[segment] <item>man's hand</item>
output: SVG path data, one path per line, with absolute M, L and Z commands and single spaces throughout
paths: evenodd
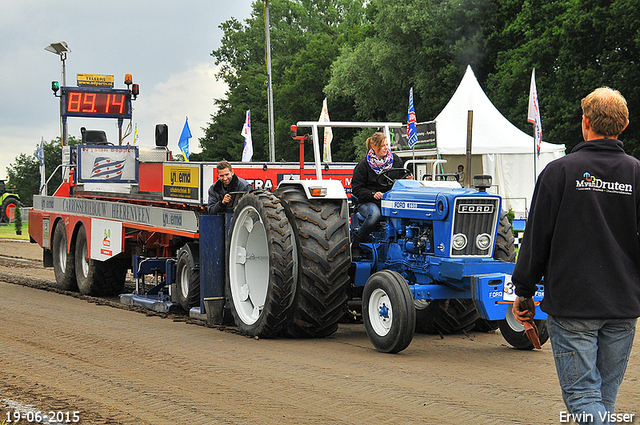
M 513 312 L 514 316 L 518 321 L 522 323 L 533 318 L 535 315 L 535 304 L 533 298 L 517 297 L 513 304 Z
M 382 192 L 377 192 L 375 193 L 374 194 L 374 199 L 379 200 L 382 198 L 383 194 Z
M 230 203 L 231 199 L 231 195 L 229 194 L 225 194 L 225 195 L 221 202 L 225 205 Z

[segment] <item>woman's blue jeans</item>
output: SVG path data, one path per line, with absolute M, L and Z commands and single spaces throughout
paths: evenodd
M 633 343 L 637 319 L 584 319 L 568 318 L 549 315 L 546 322 L 552 347 L 555 363 L 564 401 L 569 413 L 574 415 L 574 420 L 581 424 L 608 424 L 607 413 L 613 414 L 619 387 L 623 380 Z
M 358 210 L 359 214 L 363 216 L 364 220 L 359 229 L 357 234 L 360 240 L 366 240 L 372 231 L 376 228 L 377 224 L 381 219 L 382 215 L 380 207 L 376 203 L 370 202 L 359 205 Z

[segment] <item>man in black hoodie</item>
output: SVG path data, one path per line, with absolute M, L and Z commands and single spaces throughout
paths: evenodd
M 582 100 L 582 129 L 584 141 L 576 146 L 569 155 L 549 163 L 538 177 L 525 234 L 513 275 L 517 298 L 513 305 L 514 314 L 521 319 L 529 312 L 536 313 L 532 298 L 537 284 L 544 277 L 545 294 L 540 306 L 548 315 L 547 325 L 565 405 L 576 422 L 597 424 L 615 422 L 614 411 L 618 388 L 623 379 L 633 343 L 637 318 L 640 314 L 640 244 L 638 234 L 640 227 L 640 161 L 626 154 L 618 137 L 628 124 L 628 111 L 626 101 L 618 91 L 605 87 L 597 89 Z
M 221 161 L 217 163 L 218 181 L 209 188 L 208 194 L 209 198 L 207 208 L 207 212 L 210 214 L 225 213 L 232 199 L 230 194 L 233 192 L 244 192 L 252 189 L 251 184 L 234 174 L 231 164 L 227 161 Z

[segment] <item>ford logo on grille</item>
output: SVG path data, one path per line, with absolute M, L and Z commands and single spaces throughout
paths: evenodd
M 458 204 L 458 213 L 493 213 L 494 209 L 494 204 L 488 204 L 484 205 L 480 204 Z

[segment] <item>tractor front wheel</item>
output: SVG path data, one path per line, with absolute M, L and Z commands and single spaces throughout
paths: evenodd
M 411 342 L 415 331 L 416 313 L 411 292 L 406 281 L 399 273 L 388 270 L 383 270 L 370 276 L 365 285 L 362 302 L 363 316 L 366 331 L 371 342 L 378 351 L 388 353 L 397 353 L 405 349 Z
M 535 347 L 533 345 L 526 335 L 524 325 L 517 321 L 513 315 L 512 305 L 509 305 L 507 311 L 505 319 L 499 321 L 499 326 L 501 334 L 506 341 L 515 348 L 523 350 L 531 350 Z M 543 345 L 548 340 L 549 336 L 546 324 L 546 320 L 534 320 L 539 333 L 540 344 Z

